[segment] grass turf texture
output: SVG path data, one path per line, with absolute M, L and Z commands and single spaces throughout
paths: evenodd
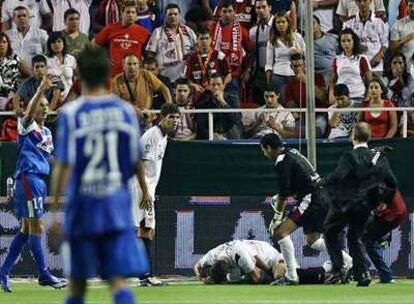
M 287 286 L 289 287 L 242 285 L 214 285 L 206 286 L 199 283 L 173 283 L 166 287 L 131 287 L 138 299 L 137 303 L 146 304 L 242 304 L 268 304 L 272 303 L 283 304 L 294 304 L 298 303 L 309 304 L 368 304 L 372 303 L 379 304 L 414 304 L 414 280 L 399 280 L 394 284 L 373 284 L 367 288 L 357 288 L 354 284 L 333 286 L 316 285 L 312 286 Z M 63 304 L 66 293 L 66 290 L 55 290 L 45 287 L 41 287 L 35 284 L 21 283 L 12 284 L 13 292 L 10 294 L 0 293 L 0 304 Z M 90 284 L 86 304 L 110 304 L 112 301 L 104 284 Z

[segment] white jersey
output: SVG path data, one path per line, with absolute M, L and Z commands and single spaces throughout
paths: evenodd
M 6 0 L 2 2 L 1 13 L 1 22 L 6 22 L 13 19 L 14 9 L 19 6 L 22 6 L 27 8 L 29 12 L 29 23 L 31 27 L 39 29 L 42 24 L 42 15 L 50 14 L 51 12 L 50 8 L 46 0 Z M 16 30 L 16 25 L 13 21 L 12 28 Z
M 355 0 L 339 0 L 337 7 L 336 13 L 341 16 L 344 16 L 349 17 L 358 14 L 359 10 Z M 370 7 L 371 11 L 377 12 L 381 11 L 385 11 L 385 7 L 383 1 L 384 0 L 373 0 L 371 3 Z
M 142 136 L 140 140 L 141 148 L 143 152 L 141 159 L 143 160 L 144 172 L 147 185 L 149 192 L 154 199 L 155 193 L 156 187 L 160 178 L 163 160 L 168 141 L 167 140 L 168 137 L 162 133 L 161 129 L 157 126 L 153 126 L 145 132 Z

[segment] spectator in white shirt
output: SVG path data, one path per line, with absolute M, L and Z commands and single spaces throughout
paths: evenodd
M 358 7 L 356 3 L 357 0 L 339 0 L 339 1 L 336 12 L 339 16 L 341 22 L 344 22 L 349 18 L 357 14 L 359 11 Z M 373 0 L 370 5 L 370 9 L 374 12 L 375 12 L 376 16 L 380 18 L 385 18 L 385 7 L 383 1 L 384 0 Z M 361 0 L 364 1 L 366 0 Z
M 27 8 L 22 6 L 19 6 L 14 9 L 14 13 L 13 20 L 16 26 L 15 28 L 7 31 L 6 33 L 10 39 L 12 48 L 19 57 L 26 62 L 31 63 L 32 59 L 35 55 L 43 54 L 46 49 L 46 44 L 48 37 L 48 35 L 46 31 L 37 27 L 31 26 L 29 23 L 29 12 Z
M 52 27 L 52 13 L 48 4 L 46 0 L 4 0 L 2 2 L 1 19 L 2 27 L 2 31 L 6 31 L 12 27 L 12 21 L 14 17 L 14 11 L 16 7 L 22 6 L 27 8 L 28 10 L 29 23 L 31 27 L 39 29 L 41 27 L 46 30 L 50 30 Z
M 65 29 L 65 25 L 64 14 L 68 9 L 76 9 L 80 14 L 80 22 L 79 31 L 87 35 L 89 34 L 90 24 L 90 19 L 89 8 L 93 0 L 49 0 L 53 6 L 53 12 L 54 10 L 53 19 L 53 31 L 60 31 Z

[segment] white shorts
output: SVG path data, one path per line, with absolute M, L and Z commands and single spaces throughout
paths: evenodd
M 143 194 L 138 181 L 139 180 L 135 176 L 129 180 L 129 186 L 131 194 L 132 203 L 131 205 L 132 207 L 133 223 L 135 227 L 140 227 L 149 228 L 154 230 L 156 224 L 155 219 L 155 215 L 154 202 L 152 202 L 150 209 L 146 209 L 140 208 L 140 204 L 142 199 Z M 153 194 L 150 195 L 154 198 Z

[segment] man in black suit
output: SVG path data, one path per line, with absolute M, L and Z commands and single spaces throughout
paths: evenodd
M 358 281 L 357 286 L 368 286 L 371 281 L 367 267 L 366 252 L 361 238 L 371 210 L 380 202 L 384 202 L 385 198 L 379 196 L 379 191 L 385 183 L 390 189 L 389 195 L 393 195 L 396 187 L 396 180 L 389 167 L 388 161 L 380 150 L 370 150 L 367 144 L 370 138 L 371 130 L 368 124 L 360 121 L 353 129 L 352 136 L 353 150 L 345 152 L 341 157 L 335 170 L 325 183 L 330 191 L 332 202 L 325 223 L 325 240 L 333 267 L 332 274 L 326 279 L 325 283 L 330 284 L 344 282 L 343 261 L 339 237 L 344 228 L 348 226 L 348 239 L 349 251 L 353 259 L 354 278 Z M 382 196 L 386 192 L 382 191 Z

